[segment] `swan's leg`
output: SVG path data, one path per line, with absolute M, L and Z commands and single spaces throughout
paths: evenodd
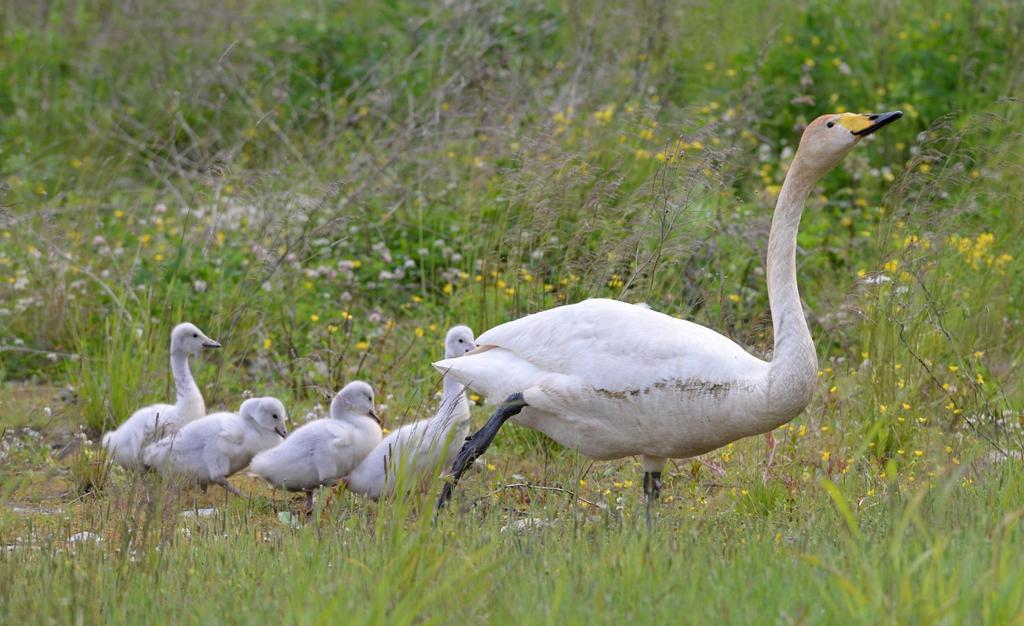
M 313 490 L 306 490 L 306 514 L 311 515 L 314 510 L 314 494 Z
M 436 508 L 441 510 L 450 499 L 455 486 L 466 469 L 471 466 L 473 462 L 487 450 L 500 428 L 507 420 L 520 412 L 527 405 L 521 393 L 514 393 L 508 397 L 495 411 L 482 428 L 468 438 L 457 455 L 451 470 L 451 479 L 446 482 L 441 493 L 438 498 Z
M 773 431 L 769 431 L 766 435 L 767 451 L 765 467 L 763 471 L 763 482 L 767 483 L 769 476 L 769 471 L 773 461 L 777 442 Z
M 649 531 L 652 525 L 651 510 L 654 503 L 660 498 L 661 478 L 662 470 L 666 461 L 664 458 L 646 456 L 642 456 L 642 463 L 644 470 L 643 487 L 646 503 L 645 516 Z
M 238 489 L 232 485 L 223 477 L 222 477 L 211 480 L 222 487 L 231 494 L 241 497 L 242 493 Z
M 642 459 L 644 471 L 643 487 L 645 496 L 649 504 L 655 502 L 660 498 L 661 480 L 661 476 L 663 468 L 666 462 L 664 458 L 645 456 Z

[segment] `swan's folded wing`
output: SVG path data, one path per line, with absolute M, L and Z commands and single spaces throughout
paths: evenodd
M 351 452 L 354 437 L 351 430 L 340 425 L 329 425 L 325 424 L 323 444 L 316 447 L 311 458 L 319 480 L 323 484 L 329 484 L 349 472 L 362 459 L 353 459 Z
M 242 445 L 245 439 L 245 432 L 242 426 L 237 420 L 229 419 L 224 419 L 220 425 L 219 431 L 217 434 L 217 446 L 220 451 L 227 454 L 238 447 Z
M 340 429 L 337 431 L 333 431 L 329 440 L 328 439 L 328 444 L 333 451 L 338 454 L 344 454 L 347 449 L 353 444 L 353 433 L 348 429 Z
M 199 422 L 194 422 L 190 434 L 194 433 L 187 449 L 182 451 L 192 464 L 200 459 L 211 478 L 223 477 L 229 473 L 230 460 L 245 440 L 245 430 L 233 414 L 217 414 L 217 416 L 208 416 Z
M 129 419 L 138 421 L 143 430 L 145 439 L 154 441 L 161 438 L 175 430 L 177 409 L 174 405 L 164 404 L 155 404 L 137 410 Z
M 763 366 L 763 362 L 749 354 L 733 341 L 703 326 L 671 317 L 647 308 L 607 299 L 593 299 L 536 313 L 488 330 L 477 339 L 478 348 L 462 357 L 441 362 L 457 372 L 462 367 L 471 368 L 470 361 L 478 354 L 507 368 L 507 372 L 524 379 L 544 374 L 559 374 L 579 377 L 593 385 L 611 390 L 626 389 L 655 381 L 693 377 L 734 379 L 738 372 Z

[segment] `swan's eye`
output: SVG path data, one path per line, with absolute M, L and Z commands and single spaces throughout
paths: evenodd
M 830 121 L 827 123 L 827 127 L 830 128 L 831 128 L 835 126 L 835 122 L 834 121 Z
M 280 418 L 279 417 L 277 414 L 273 414 L 272 418 L 276 420 Z
M 193 336 L 194 338 L 198 338 L 198 334 L 196 333 L 194 333 Z
M 464 343 L 464 340 L 460 338 L 458 341 L 460 342 L 458 343 Z

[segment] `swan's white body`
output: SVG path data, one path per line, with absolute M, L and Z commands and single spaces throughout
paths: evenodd
M 191 422 L 175 433 L 145 447 L 143 458 L 146 465 L 157 469 L 166 475 L 185 477 L 204 486 L 212 482 L 221 483 L 227 477 L 247 467 L 256 454 L 280 444 L 287 433 L 284 427 L 286 416 L 283 404 L 273 397 L 249 399 L 242 404 L 238 414 L 227 412 L 214 413 Z
M 464 385 L 447 376 L 444 381 L 443 399 L 436 413 L 433 417 L 402 426 L 385 437 L 344 480 L 350 490 L 376 499 L 393 491 L 400 475 L 404 472 L 411 485 L 418 481 L 425 485 L 432 472 L 449 466 L 460 448 L 468 432 L 471 415 Z M 455 326 L 446 335 L 445 358 L 457 358 L 475 347 L 472 331 L 464 326 Z
M 437 363 L 453 377 L 496 403 L 522 389 L 527 405 L 512 421 L 540 430 L 557 441 L 599 460 L 638 455 L 668 458 L 695 456 L 744 436 L 766 431 L 794 416 L 802 407 L 805 395 L 784 412 L 770 410 L 769 364 L 750 355 L 729 339 L 702 326 L 630 304 L 604 299 L 592 299 L 530 315 L 491 329 L 478 338 L 478 349 L 463 357 Z
M 495 327 L 477 338 L 478 348 L 463 357 L 434 363 L 438 370 L 486 396 L 490 402 L 500 402 L 512 393 L 521 393 L 525 406 L 510 419 L 543 432 L 558 442 L 599 460 L 643 455 L 645 470 L 658 477 L 666 459 L 699 455 L 746 436 L 768 432 L 798 415 L 809 402 L 817 379 L 817 356 L 803 313 L 796 281 L 796 237 L 805 201 L 818 179 L 840 162 L 861 137 L 901 116 L 897 113 L 869 116 L 850 114 L 820 117 L 807 127 L 781 190 L 772 222 L 767 255 L 767 279 L 775 342 L 773 359 L 768 363 L 751 355 L 733 341 L 709 329 L 641 307 L 610 300 L 595 299 L 544 311 Z M 467 460 L 482 452 L 478 447 Z
M 192 324 L 184 323 L 175 327 L 171 335 L 171 352 L 170 361 L 176 389 L 176 404 L 155 404 L 137 410 L 115 430 L 104 434 L 102 444 L 116 462 L 127 468 L 134 469 L 143 466 L 143 451 L 146 445 L 176 432 L 186 424 L 206 414 L 204 399 L 191 373 L 188 358 L 206 348 L 221 347 L 218 343 L 208 337 Z
M 252 460 L 250 471 L 278 487 L 293 491 L 307 491 L 322 485 L 330 485 L 351 472 L 381 440 L 382 430 L 373 410 L 372 389 L 365 383 L 357 381 L 347 385 L 336 395 L 331 405 L 331 417 L 312 421 L 295 430 L 283 443 L 259 454 Z

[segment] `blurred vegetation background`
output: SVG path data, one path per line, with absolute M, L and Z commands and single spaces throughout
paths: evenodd
M 714 621 L 802 623 L 1020 623 L 1024 584 L 1019 564 L 1024 414 L 1022 88 L 1024 4 L 1011 0 L 733 2 L 564 0 L 306 1 L 7 0 L 0 7 L 0 473 L 0 588 L 10 621 L 257 621 L 275 613 L 313 622 L 338 616 L 368 622 L 634 620 L 633 606 L 670 619 L 697 614 Z M 208 520 L 180 518 L 175 491 L 155 491 L 102 463 L 88 443 L 142 405 L 171 397 L 166 338 L 175 322 L 192 320 L 225 348 L 192 364 L 210 409 L 236 408 L 245 392 L 280 396 L 299 423 L 346 381 L 360 377 L 375 385 L 386 427 L 430 413 L 440 379 L 430 369 L 448 325 L 465 322 L 478 331 L 530 312 L 587 297 L 617 297 L 710 326 L 767 359 L 772 343 L 763 261 L 772 209 L 804 124 L 824 113 L 898 110 L 906 116 L 859 146 L 812 194 L 799 234 L 799 284 L 819 353 L 821 385 L 809 410 L 775 434 L 780 442 L 773 471 L 764 471 L 763 441 L 753 438 L 671 468 L 653 529 L 638 525 L 639 469 L 632 460 L 594 465 L 529 430 L 510 427 L 462 490 L 476 508 L 437 521 L 404 502 L 373 505 L 338 494 L 304 530 L 283 527 L 266 499 L 224 501 Z M 101 539 L 69 540 L 84 528 Z
M 801 229 L 800 282 L 823 361 L 855 371 L 863 364 L 907 367 L 900 376 L 873 368 L 876 385 L 848 391 L 892 403 L 908 379 L 945 422 L 955 421 L 942 406 L 998 413 L 1020 398 L 1021 286 L 1020 84 L 1022 8 L 1015 2 L 914 4 L 892 3 L 714 3 L 496 2 L 278 3 L 15 2 L 2 8 L 0 119 L 3 192 L 0 331 L 3 379 L 66 382 L 83 389 L 88 424 L 108 428 L 144 397 L 167 390 L 162 349 L 168 329 L 182 318 L 194 321 L 226 345 L 210 394 L 230 405 L 244 388 L 266 388 L 301 400 L 359 375 L 411 402 L 390 380 L 409 373 L 425 383 L 445 325 L 462 321 L 479 330 L 537 309 L 596 295 L 640 301 L 717 329 L 762 355 L 772 346 L 762 259 L 771 210 L 803 125 L 823 112 L 905 110 L 906 118 L 853 153 L 814 193 Z M 112 405 L 103 379 L 135 381 Z

